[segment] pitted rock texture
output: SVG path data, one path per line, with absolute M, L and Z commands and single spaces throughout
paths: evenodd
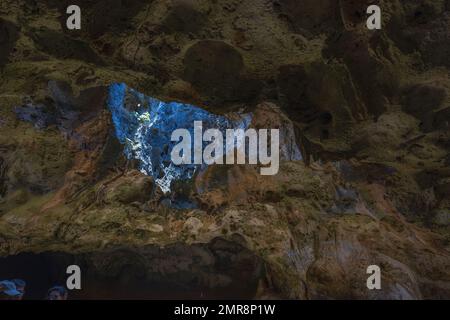
M 55 1 L 1 0 L 0 9 L 0 256 L 8 256 L 24 252 L 99 253 L 123 247 L 136 252 L 145 247 L 179 246 L 188 252 L 219 238 L 247 249 L 263 263 L 255 298 L 275 297 L 301 299 L 334 298 L 406 299 L 450 298 L 449 214 L 450 210 L 450 120 L 449 35 L 450 0 L 360 0 L 247 0 L 185 0 L 109 1 L 69 0 Z M 283 160 L 278 176 L 262 177 L 254 166 L 211 166 L 191 182 L 178 184 L 170 196 L 163 195 L 152 178 L 137 172 L 138 165 L 124 157 L 106 106 L 106 87 L 120 81 L 142 93 L 166 101 L 194 104 L 218 115 L 240 110 L 260 114 L 252 125 L 281 125 L 286 133 L 285 145 L 294 139 L 303 157 Z M 82 9 L 82 29 L 76 32 L 65 29 L 66 10 L 68 4 L 78 4 Z M 383 30 L 367 31 L 365 10 L 370 3 L 382 7 Z M 382 290 L 366 290 L 367 266 L 377 264 L 383 269 Z M 172 197 L 194 199 L 200 204 L 195 209 L 181 210 L 171 207 Z M 236 270 L 246 265 L 237 263 Z

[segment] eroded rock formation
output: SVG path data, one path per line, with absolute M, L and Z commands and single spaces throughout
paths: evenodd
M 125 265 L 116 261 L 129 261 L 127 272 L 164 278 L 170 268 L 180 266 L 175 257 L 188 257 L 182 279 L 202 278 L 202 285 L 219 288 L 232 281 L 255 284 L 252 296 L 303 299 L 329 298 L 412 299 L 450 297 L 449 217 L 450 213 L 450 90 L 449 67 L 450 35 L 450 2 L 446 0 L 384 1 L 318 0 L 236 0 L 61 1 L 2 0 L 0 10 L 0 256 L 7 257 L 22 253 L 59 252 L 75 256 L 86 255 L 104 264 L 97 272 L 104 276 L 120 274 Z M 127 160 L 116 136 L 106 101 L 108 86 L 120 81 L 142 93 L 162 100 L 189 103 L 221 115 L 240 110 L 255 113 L 253 127 L 270 126 L 283 128 L 285 157 L 277 176 L 261 176 L 254 166 L 211 166 L 192 181 L 174 186 L 173 195 L 165 195 L 155 187 L 154 179 L 137 171 L 138 164 Z M 378 3 L 383 11 L 383 30 L 370 31 L 365 28 L 367 4 Z M 84 12 L 81 31 L 65 29 L 66 6 L 77 2 Z M 383 269 L 383 290 L 366 290 L 367 266 L 377 264 Z M 197 208 L 179 210 L 170 205 L 175 197 L 196 200 Z M 113 260 L 98 258 L 121 249 L 128 254 Z M 300 147 L 302 158 L 293 155 L 292 142 Z M 245 275 L 245 279 L 226 278 L 231 273 Z M 204 275 L 207 263 L 217 266 Z

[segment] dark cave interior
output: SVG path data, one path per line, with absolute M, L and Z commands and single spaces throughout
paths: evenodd
M 165 249 L 147 248 L 138 252 L 127 249 L 74 255 L 60 252 L 26 253 L 0 258 L 0 272 L 3 278 L 11 279 L 18 278 L 25 280 L 27 284 L 24 300 L 44 299 L 48 289 L 56 285 L 66 286 L 66 279 L 71 275 L 66 273 L 67 266 L 75 264 L 81 268 L 81 290 L 69 290 L 69 299 L 99 300 L 136 299 L 143 300 L 176 299 L 250 299 L 255 296 L 262 269 L 261 260 L 235 244 L 217 240 L 216 244 L 187 246 L 177 246 Z M 147 263 L 153 264 L 154 268 L 146 268 Z M 182 270 L 179 265 L 186 265 L 186 269 Z M 227 264 L 231 269 L 226 269 Z

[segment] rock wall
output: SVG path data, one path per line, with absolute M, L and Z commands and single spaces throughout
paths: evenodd
M 450 298 L 449 212 L 450 208 L 450 100 L 449 96 L 450 4 L 448 0 L 373 1 L 333 0 L 197 0 L 100 1 L 78 0 L 1 0 L 0 7 L 0 253 L 4 257 L 26 252 L 100 253 L 123 247 L 136 252 L 147 246 L 160 247 L 179 245 L 194 248 L 218 238 L 243 246 L 264 262 L 264 273 L 255 296 L 306 299 L 331 298 L 390 299 Z M 255 113 L 254 127 L 265 125 L 282 126 L 286 133 L 284 149 L 292 139 L 301 148 L 302 160 L 295 156 L 282 163 L 278 176 L 262 177 L 254 166 L 211 166 L 188 185 L 178 185 L 173 193 L 198 201 L 198 208 L 185 210 L 171 208 L 169 199 L 155 188 L 153 180 L 137 171 L 137 164 L 126 160 L 121 146 L 114 134 L 111 116 L 105 104 L 107 86 L 121 81 L 142 93 L 166 101 L 189 102 L 219 115 L 238 110 Z M 365 28 L 367 4 L 378 3 L 383 11 L 383 30 L 370 31 Z M 67 4 L 79 4 L 83 11 L 82 30 L 70 31 L 65 28 Z M 377 264 L 383 269 L 383 290 L 367 291 L 367 265 Z

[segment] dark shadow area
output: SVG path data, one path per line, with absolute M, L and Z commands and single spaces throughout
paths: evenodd
M 82 273 L 82 290 L 69 290 L 69 299 L 208 299 L 251 299 L 255 296 L 258 283 L 264 268 L 260 260 L 245 249 L 234 243 L 217 239 L 207 245 L 196 245 L 190 246 L 176 245 L 163 249 L 152 247 L 139 249 L 139 252 L 122 249 L 106 252 L 75 255 L 53 252 L 46 252 L 38 254 L 25 253 L 0 259 L 0 280 L 19 278 L 25 280 L 27 284 L 24 300 L 43 300 L 48 289 L 56 285 L 65 286 L 67 277 L 66 270 L 69 265 L 74 264 L 80 266 Z

